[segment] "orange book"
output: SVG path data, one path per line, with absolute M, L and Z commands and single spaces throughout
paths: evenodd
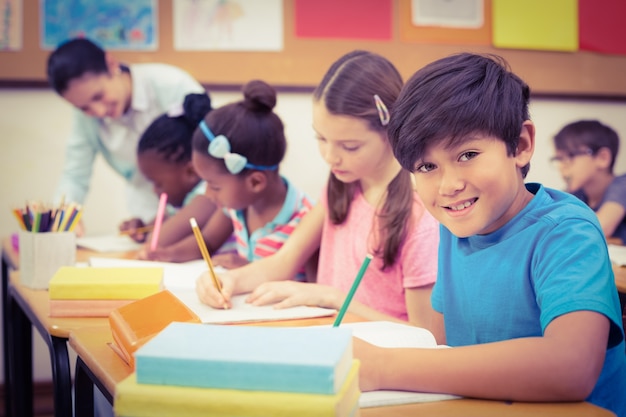
M 114 342 L 113 349 L 134 369 L 135 363 L 133 353 L 172 322 L 180 322 L 201 323 L 201 319 L 181 301 L 167 289 L 113 310 L 109 316 L 109 321 Z
M 126 299 L 118 300 L 97 299 L 93 300 L 53 299 L 49 300 L 50 311 L 49 313 L 50 317 L 108 317 L 113 310 L 135 301 Z

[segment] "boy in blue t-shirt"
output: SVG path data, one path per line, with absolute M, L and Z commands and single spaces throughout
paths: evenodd
M 391 113 L 389 137 L 400 164 L 414 173 L 417 191 L 428 210 L 441 224 L 438 277 L 431 296 L 435 315 L 431 329 L 440 344 L 449 344 L 453 349 L 384 349 L 355 339 L 355 356 L 361 360 L 361 390 L 386 389 L 448 393 L 477 398 L 536 402 L 587 401 L 606 408 L 621 416 L 626 416 L 626 361 L 624 335 L 615 282 L 603 232 L 595 215 L 583 202 L 566 193 L 523 182 L 534 150 L 535 129 L 528 112 L 529 88 L 500 57 L 462 53 L 435 61 L 418 71 L 405 85 Z

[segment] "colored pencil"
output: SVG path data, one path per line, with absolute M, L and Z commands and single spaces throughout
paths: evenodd
M 362 264 L 355 279 L 347 296 L 334 322 L 333 327 L 338 327 L 342 320 L 361 281 L 373 257 L 371 254 L 368 254 Z
M 199 248 L 201 252 L 204 259 L 208 266 L 209 272 L 215 286 L 220 293 L 222 292 L 221 284 L 214 270 L 212 262 L 201 232 L 198 226 L 196 219 L 192 217 L 190 219 L 190 223 L 195 237 Z M 223 307 L 226 308 L 226 306 Z
M 155 220 L 154 229 L 151 240 L 150 249 L 152 251 L 156 250 L 158 242 L 160 231 L 164 216 L 168 197 L 166 193 L 161 193 L 158 207 L 157 214 Z

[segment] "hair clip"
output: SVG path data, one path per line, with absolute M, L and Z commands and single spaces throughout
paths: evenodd
M 380 121 L 383 126 L 385 126 L 389 123 L 390 119 L 390 115 L 386 105 L 384 103 L 381 99 L 376 93 L 374 97 L 375 102 L 379 117 Z
M 245 168 L 259 170 L 274 170 L 278 168 L 278 165 L 268 166 L 255 165 L 248 162 L 247 158 L 245 156 L 235 153 L 230 152 L 231 149 L 229 141 L 227 137 L 223 135 L 215 136 L 203 119 L 198 126 L 209 141 L 208 151 L 209 155 L 219 159 L 224 159 L 226 167 L 231 174 L 235 175 L 240 173 Z

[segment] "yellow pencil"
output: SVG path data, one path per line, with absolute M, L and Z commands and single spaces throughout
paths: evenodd
M 65 210 L 63 210 L 63 217 L 60 222 L 58 226 L 57 231 L 66 231 L 70 218 L 76 209 L 76 203 L 71 202 Z
M 79 206 L 77 210 L 78 210 L 74 218 L 68 226 L 67 229 L 69 231 L 74 231 L 75 228 L 79 222 L 83 212 L 82 208 Z
M 196 218 L 190 218 L 190 222 L 193 232 L 202 255 L 208 266 L 209 270 L 211 276 L 215 286 L 221 294 L 222 290 L 221 284 L 216 275 L 213 266 L 209 253 L 200 230 L 197 223 Z M 226 308 L 226 306 L 223 307 Z

